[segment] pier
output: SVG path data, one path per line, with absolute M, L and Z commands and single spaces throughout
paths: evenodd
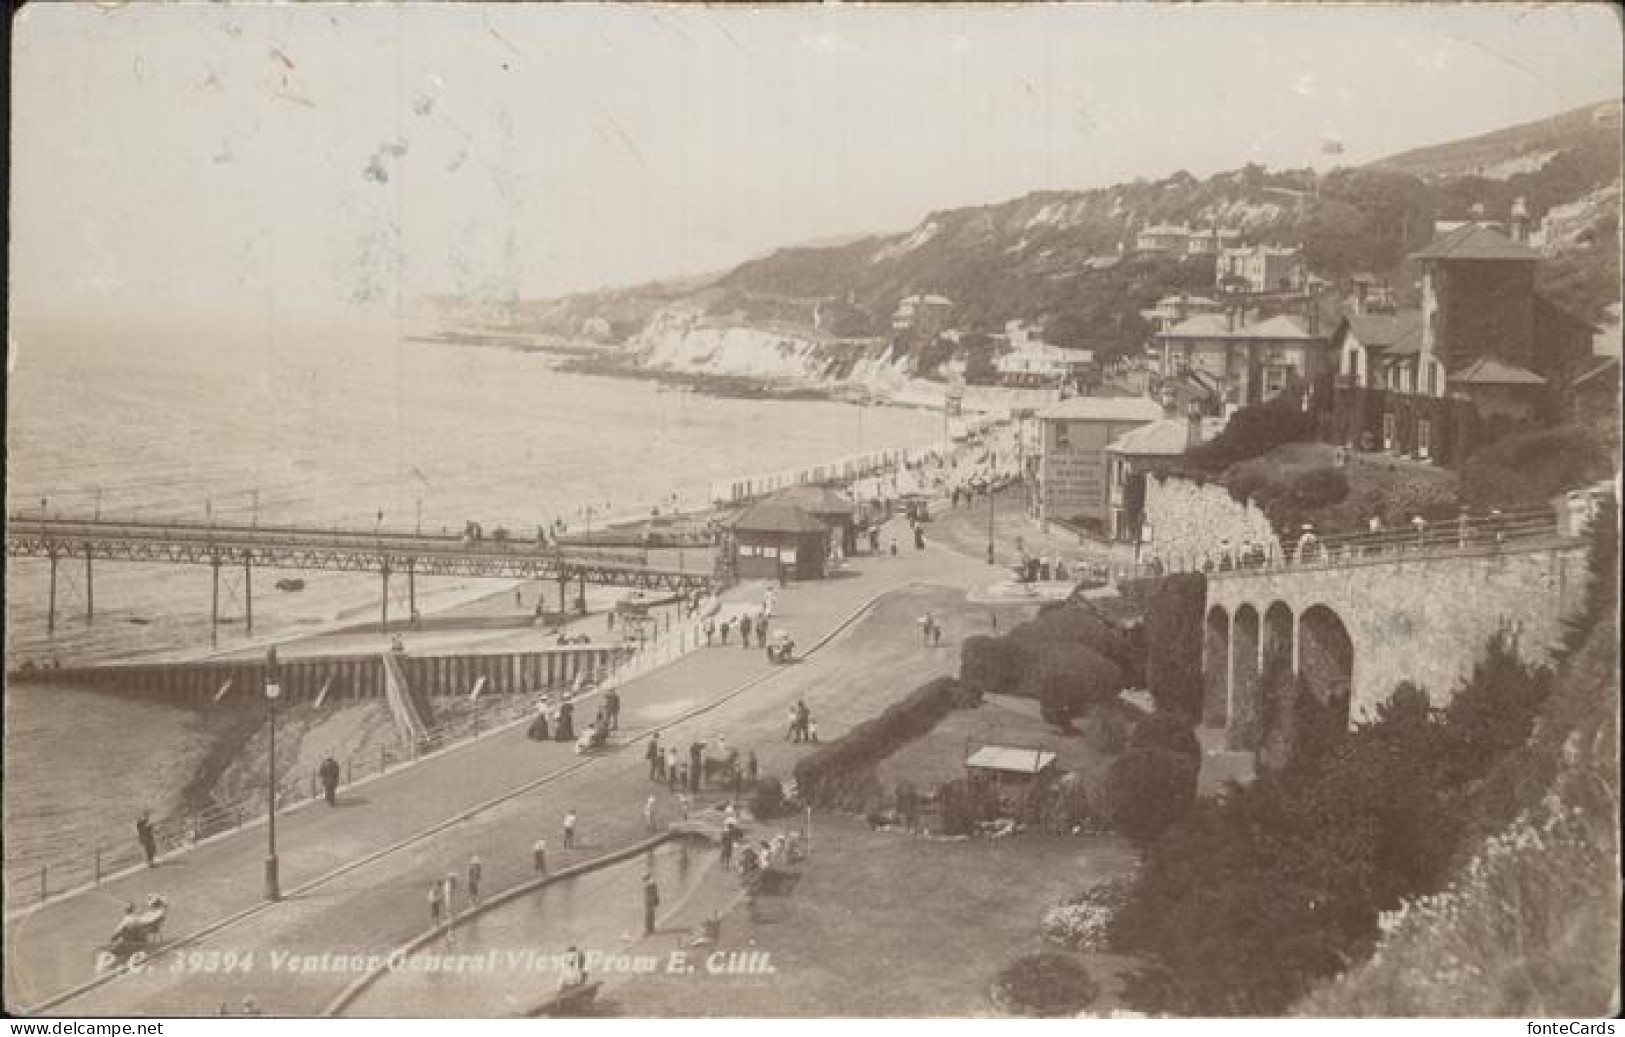
M 684 566 L 684 555 L 675 553 L 676 565 L 652 564 L 649 551 L 614 551 L 509 538 L 469 540 L 465 537 L 381 530 L 173 522 L 143 522 L 16 515 L 7 518 L 6 549 L 7 557 L 41 557 L 51 564 L 46 626 L 55 632 L 57 567 L 63 562 L 84 562 L 86 617 L 94 617 L 93 562 L 106 561 L 210 566 L 213 579 L 211 626 L 217 640 L 221 567 L 242 567 L 248 634 L 253 632 L 252 573 L 255 568 L 379 573 L 381 580 L 381 622 L 389 622 L 389 586 L 392 575 L 406 576 L 410 610 L 416 610 L 415 580 L 418 575 L 559 581 L 559 611 L 566 611 L 569 583 L 602 585 L 677 592 L 711 591 L 716 577 L 707 557 L 704 569 Z

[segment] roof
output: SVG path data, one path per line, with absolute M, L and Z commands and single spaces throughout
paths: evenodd
M 750 507 L 733 521 L 733 529 L 755 532 L 803 533 L 825 533 L 826 527 L 818 519 L 799 507 L 767 500 Z
M 1477 222 L 1466 224 L 1436 238 L 1431 244 L 1412 254 L 1409 258 L 1419 260 L 1534 261 L 1541 258 L 1540 253 L 1505 236 L 1489 226 Z
M 841 494 L 827 486 L 808 484 L 788 487 L 771 495 L 769 501 L 799 509 L 813 515 L 850 515 L 852 511 L 852 502 Z
M 1617 388 L 1617 384 L 1619 377 L 1620 361 L 1617 356 L 1604 358 L 1589 370 L 1575 378 L 1572 383 L 1572 387 L 1577 389 L 1603 377 L 1608 375 L 1608 383 L 1598 383 L 1609 389 Z
M 1409 310 L 1391 314 L 1373 314 L 1351 315 L 1345 318 L 1353 335 L 1363 347 L 1388 350 L 1398 348 L 1395 352 L 1415 352 L 1419 346 L 1422 329 L 1422 319 L 1420 310 Z
M 1299 318 L 1288 315 L 1279 315 L 1255 324 L 1241 324 L 1232 329 L 1228 316 L 1216 314 L 1199 314 L 1173 325 L 1155 337 L 1186 338 L 1217 338 L 1299 340 L 1321 340 L 1324 336 L 1311 334 Z
M 1163 417 L 1163 410 L 1160 404 L 1146 397 L 1098 397 L 1082 396 L 1062 400 L 1039 411 L 1037 416 L 1042 420 L 1062 419 L 1131 422 L 1153 422 Z
M 966 761 L 967 768 L 994 770 L 1032 775 L 1042 771 L 1056 760 L 1057 754 L 1049 751 L 998 746 L 984 746 L 975 751 Z
M 1459 371 L 1448 376 L 1450 382 L 1467 385 L 1545 385 L 1545 379 L 1523 368 L 1489 357 L 1481 357 Z
M 1190 441 L 1190 430 L 1188 421 L 1182 419 L 1166 418 L 1132 430 L 1116 438 L 1105 448 L 1109 452 L 1137 456 L 1176 456 L 1185 453 Z

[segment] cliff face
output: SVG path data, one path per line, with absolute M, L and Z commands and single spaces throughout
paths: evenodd
M 641 366 L 654 370 L 739 376 L 820 386 L 853 385 L 878 389 L 893 387 L 906 379 L 905 358 L 893 358 L 889 344 L 882 338 L 836 338 L 808 328 L 793 325 L 710 318 L 689 307 L 670 307 L 655 314 L 646 327 L 627 344 Z

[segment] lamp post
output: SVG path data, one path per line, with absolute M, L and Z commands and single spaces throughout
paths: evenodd
M 269 731 L 268 798 L 268 850 L 264 865 L 264 895 L 266 900 L 274 902 L 280 900 L 279 870 L 276 842 L 277 784 L 276 757 L 276 704 L 281 694 L 278 673 L 276 651 L 274 646 L 267 650 L 265 669 L 265 693 Z
M 996 481 L 990 473 L 987 489 L 989 506 L 988 511 L 988 522 L 986 556 L 988 565 L 995 565 L 995 555 L 994 534 Z

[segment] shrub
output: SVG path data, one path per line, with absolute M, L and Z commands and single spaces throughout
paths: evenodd
M 938 789 L 938 805 L 943 833 L 949 835 L 963 835 L 971 833 L 979 823 L 994 819 L 1000 811 L 995 788 L 988 782 L 971 782 L 963 778 L 941 784 Z
M 1543 504 L 1556 494 L 1607 476 L 1613 471 L 1609 455 L 1590 430 L 1575 424 L 1509 434 L 1472 453 L 1462 467 L 1463 493 L 1475 509 Z
M 1283 394 L 1268 402 L 1242 407 L 1229 420 L 1224 429 L 1213 439 L 1190 450 L 1186 456 L 1195 466 L 1208 471 L 1221 471 L 1237 463 L 1266 453 L 1285 443 L 1314 439 L 1315 427 L 1313 418 L 1301 411 L 1290 394 Z
M 961 649 L 960 681 L 968 688 L 972 688 L 982 694 L 1009 694 L 1022 682 L 1022 650 L 1008 638 L 982 635 L 966 638 Z
M 1081 964 L 1071 956 L 1054 952 L 1039 952 L 1019 959 L 1002 969 L 995 978 L 991 997 L 1002 1009 L 1015 1014 L 1043 1017 L 1071 1014 L 1091 1003 L 1098 994 L 1098 988 Z
M 1111 660 L 1080 644 L 1051 644 L 1045 646 L 1037 657 L 1032 674 L 1019 692 L 1039 701 L 1047 721 L 1065 728 L 1071 720 L 1114 698 L 1124 685 L 1121 672 Z
M 1204 638 L 1204 609 L 1206 598 L 1206 579 L 1201 573 L 1173 575 L 1160 580 L 1149 601 L 1145 625 L 1147 684 L 1160 712 L 1183 714 L 1194 723 L 1201 717 L 1203 686 L 1201 657 Z
M 1108 773 L 1106 788 L 1107 811 L 1116 830 L 1138 843 L 1149 843 L 1187 813 L 1194 800 L 1200 761 L 1167 749 L 1130 749 L 1114 761 Z
M 1160 749 L 1201 761 L 1202 753 L 1201 745 L 1188 720 L 1182 716 L 1158 712 L 1144 718 L 1136 724 L 1128 743 L 1130 749 Z
M 930 681 L 887 708 L 879 715 L 857 725 L 840 738 L 826 744 L 796 763 L 794 774 L 801 800 L 811 805 L 863 807 L 867 803 L 857 802 L 859 790 L 866 801 L 873 791 L 872 767 L 907 742 L 926 733 L 955 706 L 959 681 L 949 676 Z M 860 791 L 854 784 L 860 775 L 868 775 Z
M 749 794 L 749 806 L 752 816 L 758 820 L 768 820 L 782 816 L 789 811 L 782 784 L 776 777 L 762 777 L 751 787 Z

